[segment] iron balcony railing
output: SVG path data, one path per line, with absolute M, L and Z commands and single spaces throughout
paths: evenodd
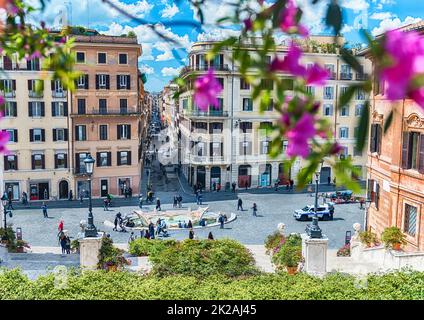
M 361 81 L 365 81 L 369 79 L 369 74 L 365 73 L 357 73 L 356 76 L 356 80 Z
M 122 108 L 118 109 L 100 108 L 101 109 L 96 109 L 86 110 L 83 112 L 73 113 L 73 115 L 131 115 L 142 114 L 135 108 Z
M 201 65 L 187 66 L 182 69 L 180 73 L 182 75 L 190 72 L 199 71 L 206 71 L 210 68 L 212 68 L 216 71 L 230 71 L 229 66 L 228 64 L 216 65 L 210 65 L 204 64 L 206 65 Z
M 352 80 L 352 73 L 340 73 L 340 80 Z
M 43 98 L 44 94 L 42 91 L 29 91 L 29 97 L 32 98 Z
M 210 111 L 202 112 L 204 111 L 193 110 L 195 111 L 186 111 L 185 114 L 186 116 L 197 117 L 228 117 L 228 112 L 226 111 L 222 111 L 218 110 Z
M 67 96 L 67 91 L 52 91 L 52 97 L 55 98 L 66 98 Z

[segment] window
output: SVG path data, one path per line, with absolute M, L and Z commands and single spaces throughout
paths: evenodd
M 105 74 L 97 74 L 96 77 L 96 89 L 110 89 L 110 79 L 109 75 Z
M 273 80 L 271 79 L 261 79 L 261 83 L 260 86 L 262 90 L 273 90 L 274 85 L 273 84 Z
M 107 54 L 105 53 L 98 53 L 98 57 L 97 62 L 99 64 L 106 64 L 107 62 Z
M 350 65 L 344 64 L 342 64 L 341 67 L 341 80 L 351 80 L 352 78 L 351 68 Z
M 324 93 L 323 95 L 324 99 L 331 100 L 335 99 L 334 98 L 334 87 L 324 87 Z
M 342 106 L 340 109 L 340 116 L 343 117 L 349 116 L 349 106 Z
M 240 155 L 251 155 L 252 153 L 252 142 L 250 141 L 243 141 L 241 142 L 240 143 Z
M 4 169 L 5 171 L 10 170 L 18 170 L 18 160 L 17 155 L 6 155 L 8 156 L 4 156 Z
M 30 102 L 28 103 L 29 115 L 31 117 L 44 117 L 45 115 L 45 103 L 43 102 L 36 101 L 34 102 Z
M 325 64 L 326 71 L 327 70 L 330 74 L 330 79 L 334 79 L 333 80 L 335 79 L 334 66 L 333 64 Z
M 76 152 L 75 157 L 76 162 L 75 160 L 76 165 L 75 172 L 78 173 L 85 173 L 86 171 L 84 161 L 88 156 L 90 154 L 86 153 L 77 153 Z
M 324 116 L 332 116 L 333 114 L 333 105 L 331 104 L 324 104 L 323 107 L 323 112 Z
M 0 80 L 3 86 L 2 89 L 2 93 L 5 98 L 14 98 L 16 94 L 15 89 L 16 91 L 16 80 L 6 79 L 2 80 Z
M 89 77 L 86 73 L 86 75 L 82 75 L 78 78 L 77 83 L 77 89 L 88 89 L 89 87 Z
M 122 140 L 131 139 L 131 125 L 125 124 L 123 125 L 117 125 L 117 138 L 118 140 Z
M 252 100 L 251 98 L 243 98 L 243 111 L 253 111 L 253 107 Z
M 52 116 L 55 117 L 63 117 L 68 115 L 68 109 L 67 102 L 52 102 Z
M 222 155 L 222 143 L 220 142 L 214 142 L 210 143 L 210 156 L 215 157 L 223 156 Z
M 411 169 L 418 170 L 419 172 L 424 174 L 424 135 L 417 132 L 403 132 L 402 151 L 402 168 L 407 169 Z
M 63 128 L 59 128 L 57 129 L 53 129 L 53 141 L 68 141 L 68 129 Z
M 43 97 L 44 85 L 44 81 L 39 79 L 35 79 L 31 80 L 28 80 L 28 85 L 29 97 L 36 98 L 41 98 Z
M 67 154 L 65 153 L 56 153 L 55 156 L 55 168 L 58 169 L 63 169 L 68 167 L 67 162 Z
M 370 147 L 370 151 L 371 153 L 375 153 L 375 152 L 379 154 L 381 153 L 382 131 L 382 128 L 380 124 L 372 124 L 371 127 Z
M 307 93 L 313 96 L 315 96 L 315 88 L 312 86 L 306 86 L 305 89 Z
M 120 99 L 120 113 L 122 114 L 126 114 L 128 111 L 128 100 L 126 99 Z
M 207 123 L 205 122 L 196 122 L 194 123 L 193 124 L 193 125 L 196 130 L 196 132 L 201 133 L 207 133 Z
M 242 133 L 251 133 L 252 131 L 252 123 L 250 122 L 241 122 L 240 125 L 240 131 L 242 131 Z
M 187 109 L 188 107 L 188 99 L 183 99 L 182 102 L 183 109 Z
M 97 161 L 97 167 L 100 167 L 111 166 L 111 152 L 97 152 L 97 158 L 96 163 Z
M 87 140 L 86 133 L 86 126 L 84 125 L 78 125 L 76 126 L 75 127 L 75 140 L 78 141 L 85 141 Z
M 77 99 L 77 102 L 78 114 L 86 114 L 86 99 Z
M 99 113 L 102 114 L 107 114 L 107 99 L 99 99 Z
M 364 108 L 364 105 L 363 104 L 359 104 L 355 106 L 355 116 L 361 116 Z
M 119 151 L 121 152 L 117 152 L 117 164 L 118 166 L 123 165 L 131 165 L 131 151 Z
M 4 107 L 4 116 L 7 117 L 17 117 L 17 103 L 15 102 L 6 101 Z
M 44 154 L 33 154 L 32 157 L 32 170 L 38 170 L 45 169 L 45 161 Z
M 6 129 L 5 131 L 9 133 L 9 142 L 18 142 L 18 133 L 17 129 Z
M 340 87 L 340 95 L 344 95 L 347 91 L 349 87 L 345 86 L 341 86 L 343 87 Z
M 367 194 L 368 199 L 375 204 L 376 209 L 378 210 L 379 206 L 379 202 L 380 194 L 379 195 L 380 188 L 379 184 L 376 180 L 372 179 L 369 179 L 368 182 L 368 188 L 367 186 L 368 192 L 368 196 Z
M 349 135 L 349 128 L 347 127 L 341 127 L 339 130 L 339 138 L 342 138 L 347 139 Z
M 220 84 L 223 89 L 224 89 L 224 78 L 216 78 L 219 84 Z
M 85 63 L 85 52 L 76 52 L 76 63 Z
M 404 225 L 403 231 L 409 235 L 413 237 L 417 236 L 416 235 L 417 223 L 417 207 L 407 204 L 405 204 Z
M 108 126 L 106 125 L 100 125 L 99 128 L 99 139 L 102 140 L 108 140 Z
M 37 58 L 33 58 L 35 59 L 27 60 L 27 70 L 38 71 L 40 70 L 40 60 Z
M 128 55 L 124 53 L 120 53 L 119 56 L 119 64 L 128 64 Z
M 355 127 L 354 130 L 354 138 L 357 138 L 358 136 L 359 131 L 359 127 Z
M 52 96 L 55 98 L 63 98 L 66 96 L 66 92 L 64 91 L 62 82 L 59 80 L 52 80 L 51 83 Z
M 354 146 L 354 150 L 353 153 L 354 151 L 354 156 L 362 157 L 362 153 L 363 154 L 361 150 L 359 150 L 355 147 Z M 354 128 L 357 129 L 359 128 Z
M 270 141 L 266 140 L 267 141 L 261 141 L 261 154 L 267 154 L 269 153 Z
M 243 90 L 250 90 L 250 85 L 244 78 L 240 78 L 240 89 Z
M 205 143 L 203 142 L 195 142 L 195 147 L 193 151 L 195 152 L 194 154 L 200 157 L 205 155 Z
M 44 142 L 45 140 L 45 129 L 30 129 L 30 142 Z
M 274 103 L 273 99 L 270 99 L 270 101 L 268 105 L 266 107 L 265 111 L 273 111 L 274 109 Z
M 365 100 L 365 92 L 364 90 L 359 88 L 357 91 L 357 100 Z
M 130 90 L 130 75 L 117 75 L 117 89 L 120 90 L 124 89 L 129 90 Z

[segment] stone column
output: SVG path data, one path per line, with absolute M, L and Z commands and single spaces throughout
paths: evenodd
M 204 186 L 206 191 L 211 191 L 211 167 L 209 166 L 205 166 L 205 186 Z
M 98 236 L 96 237 L 83 238 L 79 240 L 80 246 L 80 268 L 88 270 L 95 270 L 99 261 L 98 257 L 101 246 L 103 235 L 103 233 L 98 233 Z
M 304 270 L 306 273 L 317 276 L 324 276 L 326 273 L 327 257 L 328 239 L 323 233 L 323 237 L 319 239 L 311 238 L 306 234 L 302 234 L 302 255 L 305 259 Z

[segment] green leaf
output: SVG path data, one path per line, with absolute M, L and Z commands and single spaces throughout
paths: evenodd
M 388 116 L 385 122 L 384 127 L 384 133 L 386 133 L 392 123 L 394 114 L 393 109 Z
M 343 19 L 342 16 L 342 11 L 340 6 L 334 1 L 332 1 L 332 2 L 328 7 L 325 20 L 327 26 L 331 27 L 334 29 L 334 33 L 335 35 L 339 35 L 340 31 L 342 28 Z
M 362 72 L 363 71 L 361 65 L 355 56 L 352 55 L 347 49 L 343 48 L 341 50 L 341 56 L 344 61 L 351 66 L 354 70 L 358 72 Z
M 365 105 L 364 106 L 363 111 L 359 120 L 358 131 L 358 133 L 356 139 L 356 148 L 359 152 L 363 150 L 365 146 L 365 142 L 368 134 L 369 118 L 369 101 L 366 101 Z
M 349 103 L 352 98 L 354 94 L 357 89 L 357 87 L 355 86 L 350 86 L 340 97 L 339 103 L 339 107 L 341 107 L 345 106 Z

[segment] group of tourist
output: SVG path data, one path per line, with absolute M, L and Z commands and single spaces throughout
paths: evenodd
M 71 242 L 70 237 L 67 231 L 64 230 L 64 223 L 63 219 L 61 219 L 58 226 L 58 240 L 61 247 L 62 254 L 70 254 L 71 252 Z
M 243 206 L 243 202 L 241 198 L 238 198 L 237 205 L 237 211 L 244 211 Z M 257 216 L 257 210 L 258 212 L 257 206 L 256 202 L 255 204 L 254 202 L 252 208 L 253 216 Z

